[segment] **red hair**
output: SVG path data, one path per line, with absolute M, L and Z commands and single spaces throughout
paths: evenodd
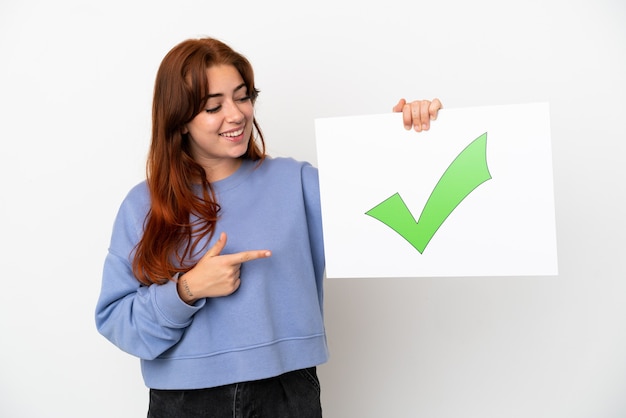
M 133 271 L 136 278 L 144 285 L 165 283 L 177 273 L 190 270 L 190 258 L 197 254 L 199 242 L 206 237 L 210 238 L 214 234 L 220 208 L 211 184 L 207 180 L 205 170 L 191 157 L 188 135 L 183 133 L 183 127 L 204 109 L 209 92 L 208 68 L 215 65 L 232 65 L 238 70 L 254 103 L 259 92 L 255 87 L 253 69 L 248 60 L 225 44 L 212 38 L 186 40 L 176 46 L 164 57 L 156 76 L 152 114 L 152 138 L 147 163 L 147 182 L 151 199 L 151 206 L 145 221 L 143 235 L 135 248 L 133 260 Z M 258 135 L 258 142 L 251 136 L 247 151 L 241 158 L 262 162 L 265 157 L 265 143 L 260 129 L 255 119 L 254 126 Z M 194 189 L 198 184 L 202 184 L 201 193 Z

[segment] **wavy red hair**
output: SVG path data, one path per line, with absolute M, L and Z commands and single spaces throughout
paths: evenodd
M 233 65 L 241 75 L 254 104 L 259 93 L 254 84 L 254 74 L 250 62 L 221 41 L 211 38 L 187 39 L 174 47 L 164 58 L 158 70 L 155 83 L 152 113 L 152 139 L 147 161 L 147 182 L 151 199 L 151 206 L 145 221 L 143 234 L 135 249 L 133 260 L 133 271 L 137 279 L 144 285 L 165 283 L 177 273 L 189 270 L 192 257 L 198 253 L 200 240 L 214 234 L 220 208 L 211 184 L 207 180 L 204 170 L 191 156 L 188 135 L 183 133 L 183 127 L 204 109 L 209 92 L 208 68 L 215 65 Z M 262 162 L 265 157 L 265 145 L 262 133 L 255 118 L 254 123 L 257 139 L 253 133 L 246 152 L 241 158 Z M 202 187 L 199 194 L 196 187 L 199 183 Z

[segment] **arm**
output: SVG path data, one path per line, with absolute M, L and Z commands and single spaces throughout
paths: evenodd
M 222 234 L 216 244 L 207 251 L 194 267 L 181 277 L 175 277 L 164 284 L 145 286 L 138 282 L 132 273 L 131 256 L 143 230 L 143 221 L 150 205 L 146 190 L 133 190 L 122 205 L 115 221 L 109 252 L 105 260 L 101 291 L 96 310 L 96 324 L 99 332 L 122 350 L 144 359 L 154 359 L 179 342 L 185 331 L 192 323 L 194 315 L 205 306 L 208 297 L 228 296 L 240 286 L 239 269 L 243 262 L 272 255 L 268 250 L 258 250 L 222 255 L 221 252 L 226 243 L 226 235 Z
M 122 350 L 141 358 L 148 359 L 156 358 L 179 341 L 185 329 L 191 324 L 193 316 L 206 302 L 200 299 L 194 306 L 187 305 L 178 295 L 175 279 L 163 285 L 144 286 L 137 281 L 132 272 L 130 256 L 142 232 L 143 221 L 149 205 L 147 191 L 137 188 L 132 191 L 121 206 L 114 225 L 109 251 L 105 260 L 102 279 L 101 292 L 97 303 L 95 317 L 98 331 Z

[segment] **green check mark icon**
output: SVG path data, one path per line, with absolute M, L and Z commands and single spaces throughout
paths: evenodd
M 365 213 L 378 220 L 394 230 L 422 254 L 437 231 L 452 212 L 470 193 L 480 185 L 491 178 L 486 161 L 486 147 L 487 133 L 484 133 L 467 146 L 453 161 L 446 170 L 436 185 L 427 201 L 417 222 L 398 193 L 396 193 Z

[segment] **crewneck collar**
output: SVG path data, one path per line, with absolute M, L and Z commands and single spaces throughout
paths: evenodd
M 234 173 L 227 177 L 218 181 L 211 183 L 211 184 L 216 192 L 224 192 L 232 189 L 236 187 L 240 184 L 247 178 L 257 165 L 258 161 L 253 161 L 249 159 L 243 159 L 241 165 Z

